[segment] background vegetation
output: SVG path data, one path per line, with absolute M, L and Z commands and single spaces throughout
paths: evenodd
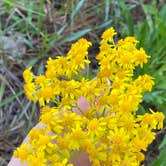
M 142 69 L 138 69 L 135 73 L 135 77 L 139 74 L 148 73 L 155 78 L 155 86 L 152 93 L 148 93 L 144 96 L 144 100 L 140 106 L 139 113 L 145 113 L 150 107 L 156 111 L 162 111 L 166 116 L 166 26 L 166 3 L 162 0 L 33 0 L 0 0 L 0 166 L 6 166 L 11 156 L 13 151 L 21 142 L 25 136 L 38 120 L 40 112 L 38 104 L 35 104 L 27 100 L 24 94 L 22 73 L 25 68 L 29 66 L 34 65 L 33 71 L 38 74 L 43 73 L 45 61 L 49 57 L 56 57 L 56 55 L 65 55 L 73 42 L 81 37 L 85 37 L 94 44 L 90 50 L 91 68 L 90 76 L 93 76 L 98 67 L 97 61 L 95 60 L 95 56 L 98 51 L 99 41 L 100 36 L 104 29 L 113 26 L 120 35 L 116 39 L 130 35 L 136 37 L 140 42 L 138 47 L 143 47 L 151 57 L 149 63 Z M 162 166 L 166 166 L 166 145 L 165 128 L 161 131 L 157 131 L 157 138 L 149 147 L 144 165 Z

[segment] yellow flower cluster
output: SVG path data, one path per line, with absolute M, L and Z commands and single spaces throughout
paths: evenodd
M 147 61 L 148 57 L 143 48 L 137 49 L 135 45 L 139 42 L 133 37 L 127 37 L 115 43 L 113 37 L 116 33 L 114 29 L 110 28 L 103 33 L 100 45 L 100 51 L 96 58 L 99 62 L 100 68 L 98 73 L 94 79 L 88 79 L 79 76 L 82 69 L 86 67 L 90 62 L 88 59 L 88 49 L 91 43 L 85 39 L 81 39 L 72 46 L 66 57 L 58 57 L 54 59 L 49 58 L 47 62 L 45 75 L 35 76 L 31 71 L 31 67 L 25 70 L 23 74 L 25 82 L 24 88 L 28 98 L 34 102 L 38 101 L 42 107 L 41 116 L 41 127 L 31 130 L 29 137 L 29 142 L 24 144 L 15 151 L 14 155 L 22 160 L 26 160 L 29 166 L 72 166 L 72 159 L 75 154 L 84 153 L 88 156 L 92 166 L 139 166 L 144 159 L 144 153 L 147 149 L 148 145 L 155 139 L 155 134 L 154 129 L 162 129 L 164 116 L 162 113 L 151 111 L 143 115 L 137 115 L 139 103 L 142 102 L 143 93 L 151 90 L 154 83 L 153 78 L 148 75 L 142 75 L 137 78 L 133 78 L 135 68 L 138 66 L 142 67 Z

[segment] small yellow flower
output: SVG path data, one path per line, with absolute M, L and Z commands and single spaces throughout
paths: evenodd
M 14 155 L 17 159 L 18 156 L 21 160 L 22 161 L 26 160 L 28 156 L 28 150 L 29 152 L 28 145 L 26 144 L 22 144 L 22 146 L 18 148 L 17 149 L 14 153 Z
M 113 27 L 112 27 L 108 29 L 103 33 L 101 38 L 108 41 L 112 41 L 113 40 L 113 36 L 117 34 L 114 29 Z
M 140 65 L 141 69 L 142 68 L 144 63 L 147 63 L 149 56 L 147 55 L 146 54 L 143 48 L 140 48 L 140 50 L 135 52 L 136 64 L 136 65 Z
M 33 73 L 31 71 L 32 67 L 30 67 L 26 69 L 23 73 L 23 77 L 26 83 L 31 82 L 32 82 L 32 81 L 34 77 Z
M 147 147 L 147 144 L 146 143 L 143 139 L 135 138 L 134 139 L 132 142 L 132 144 L 136 151 L 141 151 L 142 150 L 146 151 Z

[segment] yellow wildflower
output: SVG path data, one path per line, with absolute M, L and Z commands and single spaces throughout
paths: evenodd
M 138 66 L 142 67 L 147 61 L 149 57 L 142 48 L 138 49 L 137 46 L 138 41 L 133 37 L 127 37 L 115 43 L 113 38 L 116 34 L 115 30 L 111 27 L 102 34 L 102 39 L 100 43 L 100 51 L 96 57 L 99 62 L 99 70 L 95 78 L 88 79 L 81 76 L 82 71 L 90 62 L 88 58 L 88 49 L 91 43 L 83 38 L 74 43 L 66 56 L 57 56 L 55 59 L 49 58 L 46 65 L 46 71 L 43 75 L 35 76 L 31 71 L 31 67 L 25 70 L 23 74 L 25 82 L 24 88 L 28 98 L 34 102 L 39 101 L 40 106 L 42 106 L 41 115 L 40 119 L 43 126 L 32 130 L 29 135 L 29 142 L 25 143 L 14 152 L 14 156 L 19 158 L 23 161 L 26 160 L 29 166 L 39 165 L 42 166 L 46 165 L 53 166 L 72 166 L 69 161 L 72 161 L 73 155 L 79 152 L 87 154 L 90 161 L 93 166 L 98 166 L 102 165 L 109 166 L 139 166 L 144 159 L 144 155 L 141 151 L 146 151 L 148 146 L 155 138 L 155 134 L 154 129 L 162 129 L 164 116 L 162 113 L 151 111 L 143 115 L 137 115 L 138 107 L 142 100 L 144 92 L 151 91 L 154 84 L 153 78 L 147 74 L 133 78 L 134 71 Z
M 108 29 L 103 33 L 101 38 L 108 41 L 112 41 L 113 40 L 113 36 L 117 34 L 114 29 L 113 27 L 112 27 Z
M 30 67 L 26 69 L 23 73 L 23 77 L 26 83 L 31 82 L 32 82 L 32 81 L 34 77 L 33 73 L 31 71 L 32 67 Z

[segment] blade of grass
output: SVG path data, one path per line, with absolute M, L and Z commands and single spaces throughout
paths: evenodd
M 16 98 L 24 93 L 23 89 L 22 91 L 21 91 L 14 95 L 9 97 L 1 102 L 0 104 L 0 108 L 1 107 L 9 103 L 10 103 Z
M 32 124 L 34 123 L 32 123 L 34 114 L 36 110 L 36 103 L 33 103 L 32 108 L 32 110 L 30 116 L 28 120 L 28 126 L 25 131 L 27 134 L 28 132 L 33 126 Z
M 25 106 L 23 110 L 21 112 L 17 118 L 16 122 L 15 123 L 21 120 L 22 118 L 26 113 L 30 106 L 32 102 L 30 100 Z
M 24 5 L 20 4 L 19 5 L 19 1 L 11 2 L 11 0 L 3 0 L 6 5 L 18 8 L 24 10 L 28 12 L 32 12 L 31 13 L 43 16 L 45 16 L 45 14 L 43 13 L 41 13 L 31 9 L 31 8 L 26 7 L 28 6 L 25 7 Z
M 156 160 L 152 163 L 152 166 L 165 166 L 166 164 L 166 156 L 165 158 L 166 154 L 166 148 L 164 148 L 160 153 L 160 154 Z
M 44 19 L 43 15 L 39 15 L 38 22 L 38 34 L 39 36 L 42 29 L 43 17 Z M 45 0 L 40 0 L 39 3 L 40 3 L 39 6 L 40 13 L 44 13 L 44 4 Z
M 90 28 L 88 29 L 81 30 L 68 36 L 64 38 L 60 41 L 56 44 L 59 45 L 60 45 L 66 42 L 70 42 L 74 41 L 78 39 L 86 34 L 92 30 Z
M 153 26 L 154 28 L 153 23 L 153 22 L 152 18 L 150 14 L 149 8 L 147 6 L 149 5 L 146 5 L 142 3 L 141 2 L 142 9 L 143 9 L 146 16 L 146 18 L 150 31 L 151 34 L 153 30 Z
M 97 25 L 99 26 L 94 27 L 94 30 L 105 28 L 110 26 L 112 22 L 112 20 L 107 20 L 109 21 L 102 23 L 104 24 Z
M 71 0 L 71 11 L 72 11 L 70 19 L 71 23 L 70 21 L 70 33 L 73 33 L 74 27 L 74 18 L 78 13 L 83 5 L 85 0 L 80 0 L 77 4 L 75 8 L 74 7 L 74 0 Z
M 67 24 L 64 25 L 58 30 L 57 35 L 61 35 L 67 26 Z
M 4 93 L 5 87 L 5 80 L 2 80 L 2 82 L 0 88 L 0 103 L 1 101 Z
M 133 18 L 131 14 L 130 10 L 126 9 L 126 15 L 125 13 L 126 19 L 126 20 L 129 32 L 129 35 L 132 36 L 134 35 L 134 23 Z
M 39 75 L 43 74 L 44 70 L 44 65 L 43 61 L 42 61 L 39 66 L 37 73 L 37 75 Z
M 110 0 L 105 0 L 105 19 L 104 20 L 105 22 L 108 21 L 109 17 L 110 7 Z
M 164 22 L 166 25 L 165 19 L 166 21 L 166 3 L 161 9 L 159 13 L 160 17 Z
M 74 18 L 77 14 L 83 5 L 85 1 L 86 0 L 80 0 L 73 11 L 71 15 L 71 20 L 72 22 Z
M 33 66 L 37 63 L 38 59 L 39 58 L 32 58 L 34 59 L 30 60 L 28 64 L 27 63 L 25 67 L 27 68 L 31 66 Z

